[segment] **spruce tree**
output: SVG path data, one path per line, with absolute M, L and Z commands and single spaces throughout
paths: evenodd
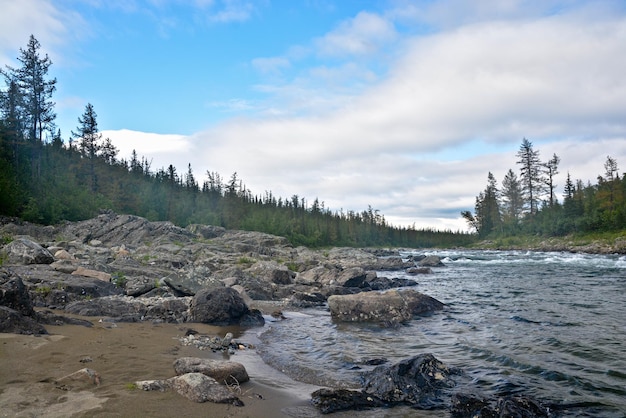
M 525 194 L 525 198 L 529 212 L 532 216 L 537 213 L 539 208 L 538 204 L 540 199 L 542 183 L 541 169 L 541 162 L 539 156 L 539 151 L 533 150 L 533 145 L 528 139 L 524 138 L 517 154 L 518 159 L 517 164 L 520 164 L 522 188 Z
M 8 67 L 5 73 L 9 78 L 17 83 L 23 98 L 24 114 L 24 127 L 27 131 L 27 137 L 30 141 L 42 143 L 44 139 L 44 132 L 51 131 L 56 114 L 54 112 L 55 103 L 51 100 L 56 87 L 56 78 L 51 79 L 47 78 L 49 68 L 52 63 L 47 54 L 42 58 L 39 53 L 41 45 L 35 37 L 31 34 L 26 50 L 20 48 L 20 56 L 16 59 L 23 65 L 16 69 Z
M 520 182 L 517 176 L 510 168 L 503 180 L 501 195 L 503 220 L 506 225 L 516 226 L 520 220 L 523 212 L 524 205 L 523 190 Z

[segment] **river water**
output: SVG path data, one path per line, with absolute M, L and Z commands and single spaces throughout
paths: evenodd
M 388 277 L 411 277 L 419 283 L 415 289 L 446 303 L 444 311 L 416 319 L 403 327 L 382 329 L 373 325 L 333 323 L 327 310 L 322 308 L 285 313 L 287 320 L 267 324 L 261 336 L 260 353 L 267 363 L 298 381 L 324 386 L 360 387 L 360 374 L 374 367 L 367 365 L 369 360 L 385 358 L 393 362 L 421 353 L 431 353 L 446 365 L 461 368 L 464 372 L 457 383 L 460 388 L 483 394 L 500 396 L 521 393 L 549 403 L 574 405 L 559 416 L 626 417 L 626 257 L 618 255 L 593 255 L 541 252 L 448 250 L 416 253 L 441 256 L 446 267 L 434 268 L 431 275 L 407 276 L 401 272 L 377 272 Z M 407 257 L 413 253 L 401 253 Z

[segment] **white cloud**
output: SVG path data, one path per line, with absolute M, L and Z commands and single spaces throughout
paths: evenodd
M 391 22 L 376 14 L 365 12 L 361 12 L 354 18 L 344 22 L 337 28 L 323 37 L 316 40 L 319 53 L 324 56 L 367 55 L 377 52 L 383 46 L 396 38 L 397 34 L 393 25 Z
M 101 132 L 104 138 L 110 138 L 113 143 L 120 151 L 118 157 L 129 160 L 134 149 L 139 158 L 146 157 L 148 161 L 152 162 L 152 170 L 154 171 L 172 164 L 179 170 L 186 170 L 188 164 L 194 160 L 195 147 L 188 137 L 183 135 L 169 134 L 160 134 L 134 131 L 125 129 L 120 130 L 105 130 Z
M 611 19 L 584 23 L 569 16 L 553 17 L 508 25 L 501 22 L 486 22 L 416 39 L 409 43 L 405 56 L 390 72 L 390 77 L 348 101 L 338 111 L 307 116 L 232 121 L 193 136 L 203 163 L 222 173 L 237 172 L 254 192 L 261 193 L 265 187 L 280 196 L 299 195 L 326 201 L 327 207 L 360 210 L 371 204 L 392 220 L 402 222 L 422 216 L 438 226 L 465 225 L 458 215 L 461 209 L 473 209 L 474 197 L 485 187 L 488 170 L 500 180 L 509 168 L 516 170 L 515 155 L 523 136 L 533 141 L 546 160 L 555 152 L 562 158 L 561 186 L 568 168 L 573 177 L 593 180 L 600 171 L 607 152 L 597 146 L 615 151 L 618 162 L 626 158 L 626 151 L 621 143 L 626 143 L 626 85 L 622 75 L 626 70 L 626 22 Z M 302 101 L 315 101 L 326 95 L 302 90 Z M 483 148 L 470 158 L 454 151 L 473 147 Z M 586 150 L 580 155 L 573 150 Z

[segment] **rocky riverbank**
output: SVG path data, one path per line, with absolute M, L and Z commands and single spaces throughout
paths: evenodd
M 412 289 L 418 281 L 394 277 L 394 270 L 417 276 L 442 266 L 439 256 L 402 258 L 396 250 L 339 248 L 316 250 L 291 246 L 286 239 L 258 232 L 230 231 L 216 226 L 192 225 L 182 229 L 167 222 L 150 222 L 143 218 L 106 212 L 91 220 L 46 227 L 8 219 L 1 220 L 0 277 L 0 332 L 14 335 L 3 337 L 2 362 L 12 366 L 2 369 L 0 403 L 10 416 L 39 416 L 43 410 L 50 416 L 86 415 L 93 416 L 171 416 L 186 410 L 185 416 L 202 416 L 193 403 L 215 402 L 217 416 L 275 416 L 291 408 L 318 408 L 305 414 L 385 406 L 446 409 L 457 416 L 471 415 L 482 409 L 486 414 L 502 410 L 504 403 L 514 410 L 536 408 L 535 415 L 546 411 L 533 400 L 489 399 L 453 392 L 454 379 L 443 364 L 429 354 L 408 359 L 407 365 L 382 365 L 366 378 L 362 391 L 309 387 L 290 381 L 280 388 L 271 383 L 284 379 L 262 367 L 258 356 L 242 354 L 254 351 L 253 345 L 236 339 L 247 331 L 262 327 L 266 321 L 282 321 L 287 311 L 316 306 L 329 307 L 334 321 L 366 321 L 393 328 L 417 316 L 446 308 L 443 304 Z M 222 360 L 243 358 L 243 372 L 237 364 L 221 364 L 219 373 L 208 372 L 205 359 L 216 355 Z M 154 399 L 168 399 L 168 407 L 152 407 Z M 178 368 L 181 361 L 201 367 Z M 269 397 L 279 399 L 267 404 L 260 401 Z M 292 411 L 287 417 L 305 413 Z M 266 393 L 254 392 L 264 386 Z M 255 375 L 249 369 L 264 371 Z M 386 277 L 375 272 L 390 272 Z

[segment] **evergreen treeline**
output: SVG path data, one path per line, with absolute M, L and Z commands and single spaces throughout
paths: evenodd
M 461 213 L 480 238 L 535 234 L 549 236 L 562 236 L 568 234 L 626 230 L 626 175 L 619 176 L 617 161 L 608 155 L 604 164 L 604 175 L 597 176 L 597 184 L 585 183 L 581 180 L 573 181 L 568 171 L 564 189 L 563 200 L 561 204 L 555 194 L 555 177 L 558 172 L 560 158 L 555 154 L 547 162 L 542 162 L 532 143 L 524 138 L 517 154 L 520 175 L 509 169 L 502 182 L 502 187 L 498 188 L 497 181 L 492 173 L 488 173 L 487 187 L 476 197 L 475 212 L 465 211 Z
M 20 49 L 19 67 L 0 70 L 7 88 L 0 93 L 0 214 L 19 217 L 32 222 L 51 224 L 64 220 L 74 221 L 94 217 L 102 208 L 142 216 L 154 221 L 168 220 L 181 226 L 193 223 L 217 225 L 232 229 L 256 230 L 287 237 L 294 245 L 323 246 L 375 246 L 382 245 L 412 247 L 454 246 L 466 244 L 474 240 L 472 235 L 460 232 L 427 230 L 393 226 L 387 223 L 383 215 L 370 207 L 362 212 L 333 212 L 316 198 L 311 205 L 305 199 L 295 195 L 288 199 L 278 198 L 268 191 L 263 196 L 253 195 L 235 173 L 226 181 L 216 172 L 206 172 L 207 180 L 199 184 L 190 165 L 182 176 L 173 165 L 153 171 L 150 161 L 133 153 L 130 161 L 118 158 L 118 151 L 108 138 L 103 138 L 97 127 L 97 115 L 92 105 L 87 103 L 84 113 L 78 118 L 78 126 L 66 144 L 55 124 L 53 95 L 57 80 L 47 77 L 51 62 L 48 56 L 40 57 L 40 43 L 31 35 L 26 49 Z

